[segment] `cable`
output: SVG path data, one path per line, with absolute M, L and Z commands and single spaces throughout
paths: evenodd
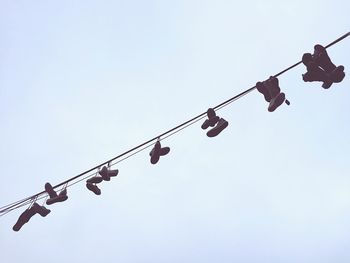
M 130 149 L 115 157 L 96 166 L 73 177 L 65 181 L 54 186 L 53 185 L 53 189 L 66 185 L 68 187 L 73 185 L 93 175 L 89 175 L 77 181 L 76 180 L 81 177 L 93 171 L 122 157 L 126 156 L 126 157 L 114 163 L 113 165 L 131 157 L 132 156 L 144 150 L 154 144 L 150 144 L 150 143 L 163 137 L 163 139 L 167 138 L 204 118 L 206 115 L 206 111 L 189 120 L 153 138 Z M 21 204 L 25 203 L 29 200 L 32 200 L 46 193 L 46 191 L 43 191 L 36 194 L 23 199 L 4 206 L 0 208 L 0 216 L 8 213 L 9 212 L 22 206 Z M 256 85 L 227 100 L 213 107 L 214 110 L 219 110 L 251 92 L 256 89 Z M 332 46 L 341 41 L 350 35 L 350 31 L 342 36 L 325 46 L 326 49 Z M 292 69 L 302 63 L 302 61 L 300 61 L 274 75 L 274 77 L 277 77 Z M 74 182 L 70 184 L 70 182 Z M 40 199 L 45 197 L 41 197 Z

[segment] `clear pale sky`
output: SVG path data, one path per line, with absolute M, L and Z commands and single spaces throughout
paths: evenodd
M 303 53 L 312 52 L 315 43 L 325 45 L 349 31 L 349 1 L 204 1 L 38 1 L 0 0 L 0 164 L 2 171 L 0 190 L 0 207 L 43 190 L 46 182 L 56 184 L 111 158 L 128 149 L 222 102 L 300 60 Z M 11 229 L 23 209 L 0 218 L 1 263 L 50 262 L 223 262 L 346 263 L 350 261 L 350 88 L 350 39 L 346 39 L 328 50 L 334 62 L 345 66 L 346 78 L 325 91 L 319 83 L 304 83 L 301 76 L 306 71 L 302 65 L 279 77 L 280 85 L 291 103 L 269 113 L 263 96 L 256 91 L 217 112 L 231 124 L 218 137 L 208 138 L 198 123 L 163 141 L 172 151 L 156 165 L 150 165 L 148 149 L 119 164 L 119 176 L 101 185 L 102 195 L 96 196 L 86 189 L 83 182 L 68 189 L 69 201 L 50 206 L 51 212 L 46 218 L 35 216 L 17 233 Z

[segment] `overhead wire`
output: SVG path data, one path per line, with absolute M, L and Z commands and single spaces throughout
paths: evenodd
M 81 173 L 58 184 L 52 187 L 54 189 L 63 186 L 65 189 L 80 182 L 92 176 L 97 173 L 96 170 L 105 165 L 110 164 L 114 165 L 121 162 L 146 149 L 152 146 L 154 141 L 158 140 L 162 140 L 167 138 L 196 123 L 200 120 L 206 117 L 207 112 L 204 112 L 160 134 L 155 137 L 144 142 L 100 164 Z M 0 217 L 16 209 L 28 204 L 34 199 L 40 200 L 41 199 L 47 197 L 46 191 L 43 191 L 28 197 L 1 207 L 0 208 Z M 256 89 L 256 86 L 254 86 L 217 105 L 212 109 L 219 110 L 225 107 Z M 272 77 L 277 77 L 294 68 L 302 63 L 302 61 L 299 61 L 276 74 Z M 327 45 L 325 47 L 326 49 L 332 46 L 341 41 L 350 35 L 350 32 L 348 32 Z M 83 176 L 87 174 L 90 175 Z

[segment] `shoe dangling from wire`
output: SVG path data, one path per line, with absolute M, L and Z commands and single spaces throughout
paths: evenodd
M 35 202 L 34 202 L 32 206 L 24 211 L 19 217 L 17 221 L 13 227 L 13 230 L 17 232 L 22 228 L 24 224 L 25 224 L 36 214 L 38 214 L 42 216 L 42 217 L 46 217 L 51 211 L 43 206 L 41 206 Z
M 217 116 L 215 111 L 213 108 L 209 108 L 207 111 L 207 118 L 201 126 L 202 129 L 206 129 L 210 127 L 214 127 L 208 131 L 207 134 L 208 137 L 214 137 L 218 135 L 228 126 L 228 122 L 224 119 Z
M 325 48 L 321 45 L 318 44 L 314 46 L 314 54 L 308 53 L 304 53 L 302 57 L 302 63 L 306 66 L 307 72 L 301 75 L 305 82 L 313 82 L 317 81 L 319 82 L 323 82 L 322 86 L 325 90 L 331 87 L 333 83 L 339 83 L 344 79 L 345 75 L 344 70 L 344 66 L 340 65 L 341 66 L 336 66 L 331 60 Z
M 274 77 L 275 76 L 270 76 L 270 78 L 262 82 L 257 82 L 256 85 L 257 90 L 264 95 L 265 102 L 269 102 L 268 111 L 271 112 L 275 111 L 275 110 L 285 102 L 288 106 L 291 103 L 286 99 L 285 95 L 281 90 L 279 86 L 279 83 L 278 78 Z
M 152 164 L 156 164 L 159 160 L 161 155 L 162 156 L 167 155 L 170 151 L 170 147 L 161 147 L 161 144 L 159 138 L 158 139 L 153 148 L 149 154 L 151 158 L 150 161 Z
M 104 166 L 103 166 L 101 170 L 100 169 L 99 173 L 105 182 L 106 181 L 110 181 L 110 178 L 113 177 L 117 176 L 119 171 L 117 170 L 119 169 L 113 170 L 111 170 L 110 167 Z
M 58 202 L 62 202 L 67 200 L 68 198 L 67 194 L 67 190 L 65 187 L 57 196 L 57 194 L 50 183 L 46 183 L 45 186 L 45 190 L 48 194 L 49 195 L 49 199 L 46 202 L 47 205 L 50 205 Z
M 87 189 L 91 191 L 97 195 L 101 195 L 101 191 L 96 184 L 98 184 L 102 182 L 103 180 L 104 179 L 100 176 L 93 176 L 95 177 L 90 178 L 86 181 L 86 185 Z

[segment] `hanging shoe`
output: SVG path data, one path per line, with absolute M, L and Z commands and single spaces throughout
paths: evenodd
M 91 183 L 86 183 L 86 185 L 87 189 L 88 189 L 97 195 L 101 195 L 101 190 L 95 185 Z
M 225 119 L 221 118 L 215 127 L 208 131 L 207 134 L 208 137 L 214 137 L 221 133 L 228 125 L 228 123 Z
M 44 187 L 46 192 L 48 193 L 50 198 L 54 198 L 57 197 L 57 194 L 54 190 L 51 184 L 50 183 L 46 183 Z
M 117 168 L 116 170 L 108 170 L 108 176 L 111 177 L 116 177 L 117 176 L 119 172 Z
M 154 146 L 150 153 L 151 159 L 152 160 L 150 160 L 152 164 L 156 164 L 159 160 L 160 156 L 160 153 L 161 145 L 159 141 L 157 141 Z
M 263 82 L 257 82 L 256 85 L 257 90 L 264 95 L 264 98 L 266 102 L 270 102 L 271 100 L 271 96 L 267 88 L 264 84 Z
M 110 181 L 110 177 L 108 175 L 108 168 L 105 166 L 103 166 L 103 167 L 99 172 L 100 175 L 102 176 L 103 180 L 108 181 Z
M 153 164 L 156 164 L 159 160 L 161 155 L 162 157 L 170 152 L 170 148 L 168 147 L 161 147 L 160 141 L 158 140 L 155 144 L 153 148 L 150 153 L 151 158 L 150 162 Z
M 103 178 L 99 176 L 95 176 L 91 178 L 90 178 L 86 181 L 87 183 L 96 184 L 101 183 L 103 180 Z
M 280 106 L 285 100 L 285 94 L 283 93 L 281 93 L 279 94 L 271 100 L 269 105 L 268 110 L 270 112 L 272 112 Z
M 323 82 L 322 87 L 326 89 L 330 88 L 333 83 L 339 83 L 344 79 L 345 75 L 344 70 L 344 66 L 336 66 L 331 60 L 326 50 L 326 48 L 318 44 L 314 46 L 314 52 L 312 55 L 309 53 L 305 53 L 302 58 L 302 62 L 307 68 L 307 72 L 303 76 L 303 81 L 319 81 Z
M 34 203 L 32 207 L 29 209 L 33 209 L 35 213 L 37 213 L 41 215 L 42 217 L 46 217 L 51 211 L 52 210 L 48 209 L 44 206 L 40 206 L 39 204 L 35 203 Z
M 170 152 L 170 148 L 168 147 L 162 147 L 160 150 L 160 156 L 162 156 L 166 155 Z
M 62 202 L 67 200 L 68 198 L 67 194 L 67 190 L 65 189 L 60 192 L 59 195 L 53 190 L 52 186 L 48 183 L 45 184 L 45 189 L 49 194 L 50 197 L 51 198 L 47 199 L 46 203 L 47 205 L 51 205 L 58 202 Z M 54 192 L 54 196 L 53 194 Z
M 334 63 L 331 60 L 325 48 L 321 45 L 318 44 L 314 46 L 314 54 L 312 55 L 313 59 L 314 62 L 319 66 L 325 70 L 325 72 L 330 74 L 336 67 Z
M 207 115 L 208 119 L 205 120 L 201 127 L 203 129 L 207 129 L 209 127 L 214 127 L 216 125 L 220 118 L 218 116 L 217 117 L 215 112 L 214 109 L 210 108 L 207 111 Z
M 23 227 L 23 225 L 29 222 L 30 218 L 35 215 L 35 212 L 33 210 L 27 209 L 19 216 L 19 217 L 16 223 L 13 227 L 13 230 L 17 232 L 18 231 Z
M 271 100 L 279 94 L 281 90 L 279 86 L 279 83 L 278 78 L 271 76 L 270 75 L 269 79 L 265 80 L 264 83 L 265 87 L 267 88 L 269 93 L 271 97 Z
M 118 170 L 109 170 L 105 165 L 99 172 L 99 173 L 102 177 L 102 179 L 106 181 L 110 181 L 110 178 L 116 176 L 117 176 L 118 172 Z
M 36 203 L 34 203 L 31 208 L 27 209 L 21 214 L 16 223 L 13 227 L 13 230 L 17 232 L 18 231 L 23 227 L 23 225 L 27 223 L 34 215 L 38 213 L 39 214 L 43 217 L 47 216 L 51 211 L 43 206 L 41 206 Z

